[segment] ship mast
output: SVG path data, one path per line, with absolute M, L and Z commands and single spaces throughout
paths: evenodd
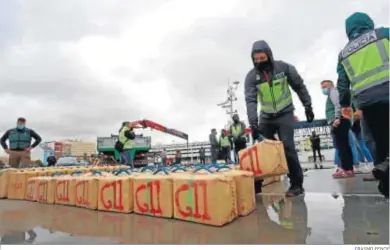
M 236 111 L 238 110 L 234 109 L 234 102 L 238 101 L 237 100 L 236 93 L 239 83 L 239 81 L 230 82 L 230 80 L 228 80 L 227 93 L 227 99 L 223 102 L 216 105 L 219 106 L 223 108 L 229 117 L 227 125 L 228 127 L 231 122 L 232 122 L 232 116 L 238 112 Z

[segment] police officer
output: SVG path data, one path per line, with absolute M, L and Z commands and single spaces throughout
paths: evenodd
M 133 128 L 131 123 L 129 122 L 123 122 L 121 128 L 119 132 L 119 141 L 122 145 L 122 149 L 120 153 L 125 165 L 132 167 L 130 168 L 134 168 L 134 161 L 135 151 L 133 148 L 133 141 L 135 138 L 135 133 L 133 132 Z
M 9 154 L 9 165 L 15 168 L 24 167 L 28 167 L 31 162 L 31 150 L 40 144 L 42 140 L 40 136 L 33 130 L 26 127 L 26 118 L 18 118 L 16 128 L 10 129 L 1 137 L 0 141 L 1 145 L 7 154 Z M 9 140 L 9 146 L 8 148 L 6 141 Z M 36 140 L 31 144 L 32 139 Z
M 226 132 L 225 130 L 221 130 L 221 135 L 219 139 L 219 144 L 221 152 L 221 159 L 225 161 L 226 164 L 229 164 L 230 162 L 231 143 L 231 142 L 229 138 L 226 134 Z
M 291 65 L 281 61 L 274 61 L 271 49 L 265 41 L 258 41 L 253 44 L 251 56 L 254 66 L 248 73 L 245 80 L 245 95 L 248 118 L 254 136 L 254 140 L 258 139 L 260 134 L 269 139 L 273 139 L 275 132 L 283 143 L 289 170 L 290 187 L 285 195 L 292 197 L 304 193 L 303 184 L 303 174 L 294 143 L 294 109 L 290 87 L 297 93 L 305 108 L 306 117 L 308 122 L 314 121 L 314 114 L 312 110 L 311 98 L 302 79 L 295 68 Z M 260 124 L 257 111 L 259 101 L 261 105 Z
M 342 113 L 346 113 L 351 103 L 351 95 L 360 110 L 362 110 L 363 115 L 368 127 L 372 134 L 376 148 L 376 155 L 374 163 L 375 167 L 373 173 L 375 177 L 388 186 L 389 177 L 388 173 L 389 141 L 389 28 L 381 28 L 375 29 L 373 20 L 365 13 L 355 13 L 346 19 L 346 31 L 349 41 L 345 48 L 340 52 L 337 69 L 338 75 L 338 80 L 337 85 L 340 96 L 340 104 L 342 108 Z
M 238 157 L 238 152 L 243 149 L 246 148 L 246 140 L 245 131 L 246 127 L 244 123 L 240 121 L 239 116 L 238 114 L 234 114 L 232 118 L 233 119 L 233 123 L 230 127 L 232 142 L 233 140 L 235 155 L 236 160 L 237 164 L 239 160 Z

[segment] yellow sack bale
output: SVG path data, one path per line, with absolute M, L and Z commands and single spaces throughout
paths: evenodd
M 124 213 L 129 213 L 133 211 L 133 176 L 107 176 L 105 177 L 98 177 L 98 210 L 111 211 L 119 212 Z
M 210 225 L 221 226 L 230 222 L 237 217 L 236 188 L 236 184 L 232 177 L 216 174 L 194 175 L 174 175 L 173 178 L 174 218 L 184 220 Z
M 75 195 L 74 197 L 75 189 L 75 177 L 67 175 L 65 176 L 57 176 L 52 178 L 56 181 L 55 192 L 55 203 L 57 204 L 70 205 L 75 205 Z
M 8 195 L 7 195 L 10 176 L 10 174 L 15 172 L 18 170 L 14 169 L 3 169 L 5 170 L 0 170 L 0 198 L 7 198 Z
M 38 182 L 37 178 L 39 177 L 33 177 L 28 179 L 27 184 L 25 196 L 25 199 L 31 201 L 36 201 L 37 199 L 37 188 Z
M 37 172 L 35 171 L 28 171 L 22 170 L 20 171 L 11 173 L 10 176 L 8 188 L 8 198 L 11 199 L 19 199 L 23 200 L 25 197 L 27 186 L 27 181 L 29 178 L 37 176 Z
M 150 175 L 147 174 L 145 175 L 134 176 L 134 212 L 139 214 L 150 215 L 159 217 L 173 218 L 173 205 L 172 196 L 173 186 L 171 177 L 168 175 Z
M 36 187 L 37 199 L 36 199 L 39 203 L 43 203 L 54 204 L 55 200 L 56 186 L 56 181 L 57 180 L 52 177 L 48 177 L 44 176 L 46 177 L 38 177 L 34 178 L 38 183 Z
M 254 211 L 256 206 L 255 201 L 254 178 L 253 174 L 252 172 L 237 170 L 232 170 L 228 171 L 218 172 L 223 175 L 232 177 L 236 184 L 236 191 L 238 215 L 241 216 L 245 216 L 249 214 Z
M 244 149 L 239 152 L 240 166 L 240 170 L 250 171 L 253 172 L 256 177 L 266 178 L 267 177 L 281 175 L 288 173 L 288 168 L 284 150 L 283 145 L 281 141 L 268 140 L 264 140 L 261 142 L 256 144 L 251 147 Z
M 93 176 L 80 176 L 82 177 L 78 177 L 75 181 L 75 205 L 79 207 L 83 207 L 96 210 L 98 206 L 98 180 Z

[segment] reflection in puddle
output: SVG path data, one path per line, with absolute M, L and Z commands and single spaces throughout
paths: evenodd
M 274 195 L 261 195 L 256 197 L 257 209 L 251 214 L 223 227 L 214 227 L 176 220 L 157 218 L 132 214 L 124 214 L 96 211 L 80 208 L 57 205 L 50 205 L 21 201 L 0 200 L 0 233 L 2 244 L 29 244 L 33 242 L 37 244 L 73 244 L 77 243 L 84 244 L 120 243 L 127 244 L 245 244 L 356 244 L 389 244 L 388 203 L 382 202 L 377 202 L 377 197 L 363 196 L 345 196 L 333 197 L 329 194 L 317 194 L 309 193 L 304 196 L 288 199 L 276 191 Z M 15 207 L 16 203 L 20 209 L 7 209 L 7 207 Z

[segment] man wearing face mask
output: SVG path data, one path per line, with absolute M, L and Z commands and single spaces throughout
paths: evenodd
M 232 118 L 233 119 L 233 123 L 230 127 L 231 137 L 233 142 L 236 162 L 237 164 L 239 161 L 238 156 L 238 152 L 243 149 L 246 148 L 246 140 L 245 131 L 246 127 L 244 123 L 240 121 L 239 116 L 238 114 L 234 114 Z
M 7 154 L 9 154 L 9 165 L 14 168 L 24 167 L 28 167 L 30 165 L 31 157 L 31 150 L 40 144 L 42 140 L 40 136 L 33 130 L 26 127 L 26 118 L 18 118 L 16 128 L 10 129 L 1 137 L 0 141 L 1 145 Z M 9 140 L 9 146 L 8 148 L 6 141 Z M 31 144 L 32 139 L 36 140 Z
M 353 157 L 349 141 L 349 132 L 351 125 L 349 120 L 344 118 L 341 114 L 341 108 L 339 102 L 339 94 L 332 81 L 328 80 L 321 81 L 321 87 L 323 94 L 327 96 L 326 105 L 326 118 L 328 123 L 331 127 L 331 131 L 333 139 L 334 144 L 341 162 L 340 166 L 332 176 L 335 178 L 345 178 L 354 176 L 353 165 Z
M 272 139 L 277 132 L 279 138 L 283 143 L 289 170 L 290 186 L 285 196 L 291 197 L 299 195 L 304 193 L 303 184 L 303 172 L 298 157 L 294 142 L 294 107 L 290 87 L 296 92 L 305 108 L 306 117 L 308 122 L 314 121 L 314 114 L 312 108 L 311 98 L 303 81 L 294 66 L 281 61 L 274 61 L 271 49 L 265 41 L 256 41 L 252 47 L 251 58 L 253 62 L 254 66 L 248 73 L 245 80 L 245 95 L 248 118 L 255 141 L 261 133 L 266 139 Z M 260 124 L 257 110 L 259 102 L 261 106 L 260 113 Z

